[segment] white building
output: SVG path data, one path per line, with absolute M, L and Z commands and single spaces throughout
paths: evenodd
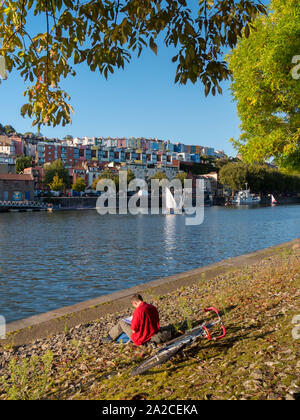
M 215 153 L 215 157 L 219 159 L 223 159 L 227 157 L 224 151 L 222 151 L 216 150 Z
M 10 140 L 5 137 L 7 136 L 0 136 L 0 154 L 6 155 L 12 157 L 16 155 L 16 151 L 14 143 Z
M 78 146 L 83 145 L 83 139 L 76 137 L 74 138 L 73 139 L 73 144 L 74 146 Z
M 133 163 L 129 163 L 122 167 L 121 166 L 120 170 L 131 170 L 136 178 L 143 179 L 149 179 L 154 176 L 157 172 L 164 172 L 169 180 L 171 180 L 176 176 L 178 172 L 178 168 L 173 166 L 163 166 L 159 167 L 152 165 Z
M 181 153 L 177 153 L 177 160 L 179 160 L 185 162 L 191 162 L 192 160 L 191 158 L 191 154 L 187 153 L 179 152 Z

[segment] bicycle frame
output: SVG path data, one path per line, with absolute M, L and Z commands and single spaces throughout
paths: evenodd
M 142 373 L 159 364 L 161 364 L 168 360 L 180 351 L 187 346 L 192 344 L 199 338 L 205 338 L 209 340 L 219 340 L 225 337 L 226 333 L 226 329 L 222 321 L 218 311 L 215 307 L 204 308 L 204 312 L 208 312 L 213 311 L 217 316 L 217 320 L 207 324 L 204 323 L 195 327 L 182 336 L 171 341 L 165 346 L 157 351 L 155 355 L 152 356 L 131 372 L 131 375 Z M 220 324 L 222 330 L 222 334 L 217 337 L 211 337 L 210 331 L 216 324 Z
M 218 320 L 206 326 L 203 325 L 203 329 L 204 327 L 207 331 L 208 337 L 207 337 L 210 341 L 211 337 L 209 333 L 209 329 L 210 329 L 215 325 L 219 323 L 221 327 L 222 331 L 222 334 L 219 336 L 215 338 L 212 339 L 217 340 L 223 339 L 226 335 L 226 329 L 223 323 L 219 313 L 217 309 L 214 307 L 204 308 L 204 312 L 208 312 L 211 311 L 215 312 L 218 318 Z
M 204 308 L 204 312 L 208 312 L 212 311 L 215 312 L 218 318 L 217 320 L 206 325 L 205 324 L 199 325 L 195 327 L 186 333 L 182 338 L 178 338 L 170 342 L 162 349 L 158 350 L 157 355 L 160 355 L 165 352 L 167 353 L 170 349 L 170 347 L 174 347 L 174 352 L 176 348 L 182 348 L 187 345 L 191 344 L 199 338 L 203 337 L 209 340 L 220 340 L 226 336 L 226 329 L 222 321 L 218 311 L 215 307 Z M 220 324 L 222 330 L 222 334 L 218 337 L 212 338 L 209 330 L 213 328 L 216 324 Z M 176 342 L 176 347 L 173 342 L 173 341 Z
M 217 316 L 217 320 L 208 324 L 202 323 L 204 324 L 195 327 L 186 333 L 187 337 L 192 335 L 195 334 L 195 339 L 196 338 L 204 336 L 210 341 L 211 340 L 219 340 L 225 337 L 226 335 L 226 329 L 223 323 L 218 310 L 214 307 L 208 307 L 210 308 L 206 308 L 202 311 L 207 312 L 214 311 Z M 222 333 L 220 336 L 216 337 L 211 337 L 211 335 L 209 331 L 210 330 L 219 323 L 222 331 Z M 199 330 L 199 335 L 194 333 L 198 330 Z

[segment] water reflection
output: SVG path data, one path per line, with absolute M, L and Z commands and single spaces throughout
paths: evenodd
M 165 215 L 164 217 L 164 221 L 163 238 L 165 245 L 165 250 L 168 255 L 171 255 L 176 249 L 176 239 L 177 237 L 176 232 L 176 228 L 179 224 L 178 220 L 179 220 L 180 216 L 178 216 L 170 214 L 171 215 Z

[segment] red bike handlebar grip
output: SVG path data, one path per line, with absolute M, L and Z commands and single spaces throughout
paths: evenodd
M 214 307 L 210 307 L 208 308 L 204 308 L 204 312 L 213 311 L 218 315 L 219 315 L 219 314 L 218 310 Z
M 226 335 L 226 329 L 224 325 L 222 325 L 222 329 L 223 333 L 222 335 L 216 338 L 215 339 L 215 340 L 219 340 L 225 337 Z
M 215 340 L 219 340 L 225 337 L 226 335 L 226 329 L 224 325 L 222 324 L 221 326 L 223 333 L 221 336 L 215 338 Z M 219 314 L 218 310 L 214 307 L 210 307 L 208 308 L 204 308 L 204 312 L 213 311 L 219 316 Z

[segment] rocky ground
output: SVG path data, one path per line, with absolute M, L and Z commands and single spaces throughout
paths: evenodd
M 131 314 L 131 307 L 126 311 L 103 317 L 90 324 L 77 326 L 47 339 L 37 340 L 29 345 L 17 347 L 10 346 L 0 347 L 0 399 L 157 399 L 161 400 L 180 399 L 282 399 L 294 400 L 300 398 L 300 328 L 297 316 L 300 312 L 300 250 L 296 245 L 293 249 L 267 255 L 260 263 L 234 271 L 208 282 L 203 275 L 195 284 L 158 297 L 148 302 L 157 305 L 161 316 L 161 325 L 173 324 L 177 329 L 194 324 L 204 320 L 202 308 L 213 305 L 221 310 L 228 334 L 224 340 L 217 342 L 200 342 L 165 364 L 137 377 L 130 377 L 130 371 L 149 355 L 152 350 L 130 344 L 102 344 L 101 339 L 118 319 Z

